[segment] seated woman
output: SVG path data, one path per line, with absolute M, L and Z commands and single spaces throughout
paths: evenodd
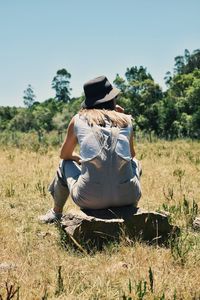
M 68 127 L 67 134 L 61 149 L 60 154 L 61 161 L 55 177 L 49 188 L 54 200 L 54 207 L 44 215 L 39 218 L 41 222 L 48 223 L 53 222 L 61 218 L 64 205 L 69 195 L 78 206 L 83 209 L 100 209 L 130 205 L 136 206 L 141 196 L 141 189 L 139 180 L 140 174 L 139 166 L 138 162 L 135 158 L 135 153 L 133 143 L 133 134 L 131 116 L 124 114 L 122 108 L 116 104 L 116 100 L 119 90 L 113 87 L 105 76 L 101 76 L 87 82 L 84 86 L 85 100 L 79 113 L 73 117 Z M 80 156 L 73 151 L 78 143 L 80 147 Z

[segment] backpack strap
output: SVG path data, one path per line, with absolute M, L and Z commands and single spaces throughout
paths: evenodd
M 104 151 L 109 150 L 113 153 L 115 149 L 117 143 L 118 135 L 119 137 L 120 128 L 116 127 L 111 127 L 111 131 L 110 136 L 106 139 L 100 128 L 96 127 L 98 126 L 94 126 L 92 127 L 91 128 L 93 133 L 100 147 L 100 149 Z
M 119 137 L 120 128 L 116 127 L 111 127 L 111 152 L 113 153 L 115 149 L 117 143 L 118 135 Z

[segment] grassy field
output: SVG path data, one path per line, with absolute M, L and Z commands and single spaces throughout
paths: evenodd
M 37 222 L 37 217 L 51 207 L 51 198 L 47 191 L 47 187 L 53 176 L 59 161 L 57 149 L 37 149 L 37 152 L 1 147 L 0 152 L 0 261 L 0 299 L 9 299 L 15 293 L 12 299 L 126 299 L 200 299 L 200 234 L 193 231 L 191 227 L 192 220 L 199 213 L 200 201 L 200 143 L 188 141 L 177 141 L 171 142 L 160 141 L 153 143 L 140 143 L 136 146 L 137 156 L 141 160 L 143 168 L 142 185 L 143 195 L 139 206 L 149 210 L 158 210 L 170 212 L 171 223 L 181 226 L 181 237 L 168 248 L 156 246 L 149 246 L 141 242 L 129 243 L 123 239 L 120 245 L 111 245 L 101 252 L 90 255 L 76 252 L 71 249 L 66 250 L 62 247 L 58 230 L 54 225 L 42 225 Z M 69 198 L 64 212 L 75 207 Z

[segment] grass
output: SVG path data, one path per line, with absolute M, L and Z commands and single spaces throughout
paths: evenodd
M 143 170 L 142 183 L 143 195 L 139 206 L 149 210 L 169 211 L 171 222 L 181 227 L 181 237 L 171 242 L 169 248 L 148 245 L 138 242 L 128 244 L 124 239 L 119 246 L 110 245 L 100 252 L 90 255 L 62 247 L 59 237 L 59 230 L 53 225 L 42 225 L 37 222 L 37 216 L 45 212 L 51 205 L 51 198 L 47 191 L 47 187 L 53 176 L 59 160 L 57 150 L 38 148 L 33 151 L 17 148 L 0 147 L 0 233 L 1 237 L 0 246 L 0 299 L 127 299 L 200 299 L 200 288 L 199 284 L 200 272 L 200 235 L 192 230 L 191 225 L 192 221 L 199 212 L 200 202 L 200 143 L 189 141 L 159 141 L 152 143 L 144 142 L 137 145 L 137 157 L 141 159 Z M 65 211 L 75 207 L 70 198 L 66 204 Z

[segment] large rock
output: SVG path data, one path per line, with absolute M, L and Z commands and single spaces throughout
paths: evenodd
M 126 206 L 126 207 L 98 210 L 92 210 L 72 211 L 64 216 L 61 222 L 61 227 L 65 232 L 69 240 L 73 241 L 78 246 L 84 245 L 90 248 L 94 246 L 97 248 L 101 248 L 103 244 L 115 241 L 118 242 L 123 236 L 131 240 L 139 239 L 150 242 L 162 243 L 168 240 L 168 238 L 172 235 L 178 234 L 179 230 L 177 227 L 169 224 L 167 215 L 153 211 L 149 212 L 141 209 L 137 209 L 131 206 Z

